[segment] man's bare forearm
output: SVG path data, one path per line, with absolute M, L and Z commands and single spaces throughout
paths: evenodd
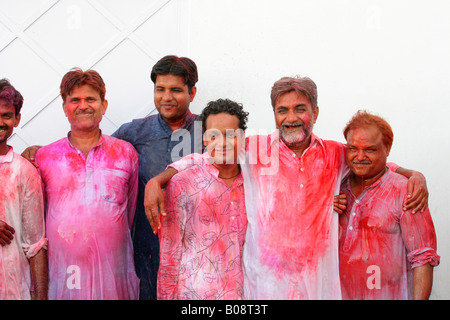
M 164 189 L 167 185 L 172 177 L 179 172 L 175 169 L 171 167 L 168 167 L 168 168 L 153 178 L 151 179 L 158 183 L 161 188 Z
M 47 300 L 48 296 L 48 271 L 47 250 L 41 249 L 35 256 L 29 259 L 32 280 L 34 288 L 34 292 L 32 294 L 32 300 Z
M 414 268 L 413 273 L 413 300 L 428 300 L 431 293 L 433 280 L 433 267 L 428 263 L 422 266 Z

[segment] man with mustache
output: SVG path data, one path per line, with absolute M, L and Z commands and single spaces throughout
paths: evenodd
M 191 58 L 168 55 L 161 58 L 152 68 L 150 77 L 154 85 L 154 103 L 158 113 L 140 119 L 136 119 L 124 124 L 112 134 L 112 136 L 131 143 L 138 153 L 139 159 L 139 169 L 138 198 L 132 232 L 136 272 L 140 280 L 139 300 L 156 300 L 156 286 L 159 263 L 159 244 L 158 237 L 154 234 L 147 218 L 143 204 L 145 187 L 149 180 L 164 170 L 167 165 L 194 151 L 201 152 L 203 148 L 201 133 L 201 128 L 197 131 L 196 121 L 199 116 L 191 113 L 189 107 L 197 92 L 196 84 L 198 80 L 197 66 Z M 34 158 L 38 145 L 27 148 L 21 155 L 27 159 L 35 165 Z
M 407 179 L 387 169 L 386 163 L 393 141 L 393 133 L 389 124 L 382 118 L 363 111 L 358 111 L 344 129 L 344 135 L 347 141 L 346 160 L 351 172 L 342 183 L 341 190 L 346 194 L 348 201 L 348 209 L 339 217 L 339 239 L 340 273 L 343 298 L 354 300 L 387 300 L 428 299 L 432 288 L 433 268 L 439 264 L 440 258 L 436 252 L 436 236 L 431 216 L 428 207 L 422 214 L 414 214 L 410 211 L 402 211 L 402 204 L 407 195 Z
M 64 75 L 60 87 L 64 113 L 68 119 L 71 130 L 66 137 L 39 149 L 36 154 L 36 161 L 44 184 L 46 203 L 46 218 L 47 236 L 49 240 L 48 254 L 49 262 L 49 299 L 66 300 L 137 299 L 139 292 L 139 281 L 135 272 L 131 232 L 136 206 L 138 186 L 138 155 L 132 145 L 127 142 L 102 134 L 100 127 L 100 123 L 109 103 L 105 98 L 106 89 L 102 77 L 94 70 L 73 69 Z
M 7 139 L 12 135 L 14 128 L 18 126 L 21 118 L 20 112 L 23 104 L 23 96 L 10 83 L 7 79 L 0 79 L 0 174 L 2 185 L 0 189 L 0 300 L 27 300 L 31 299 L 42 300 L 47 299 L 47 241 L 45 233 L 43 195 L 41 185 L 41 180 L 36 170 L 30 163 L 14 152 L 12 147 L 7 145 Z
M 344 147 L 340 142 L 322 140 L 311 132 L 319 111 L 317 104 L 317 87 L 311 79 L 304 77 L 285 77 L 275 82 L 272 88 L 271 97 L 277 131 L 268 136 L 254 136 L 248 138 L 245 157 L 241 164 L 243 174 L 248 225 L 243 256 L 245 297 L 251 299 L 341 299 L 338 256 L 338 215 L 332 212 L 334 195 L 339 195 L 340 183 L 348 169 L 345 164 Z M 169 169 L 148 182 L 146 193 L 146 209 L 155 231 L 160 225 L 158 212 L 165 213 L 160 187 L 165 185 L 172 175 L 186 167 L 193 160 L 188 158 L 172 164 Z M 424 177 L 419 173 L 399 168 L 406 175 L 411 176 L 410 185 L 413 190 L 412 197 L 404 204 L 422 210 L 427 200 L 427 193 L 424 189 Z M 279 164 L 274 171 L 267 161 L 267 155 L 271 157 L 270 164 Z

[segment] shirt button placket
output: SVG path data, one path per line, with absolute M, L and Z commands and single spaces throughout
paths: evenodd
M 299 166 L 299 173 L 300 179 L 298 180 L 303 181 L 304 181 L 304 173 L 305 169 L 304 168 L 303 161 L 304 160 L 300 159 Z M 302 183 L 299 184 L 300 188 L 304 188 L 304 184 Z
M 86 189 L 85 187 L 86 193 L 85 198 L 87 202 L 88 202 L 95 197 L 94 182 L 93 184 L 94 174 L 94 169 L 92 164 L 93 160 L 93 156 L 90 152 L 86 160 L 86 169 L 85 167 L 86 173 L 85 181 Z

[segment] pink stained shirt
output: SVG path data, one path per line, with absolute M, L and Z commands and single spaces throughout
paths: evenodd
M 312 134 L 311 143 L 300 158 L 280 139 L 277 131 L 268 136 L 251 136 L 248 141 L 245 162 L 243 166 L 248 222 L 247 234 L 244 248 L 245 294 L 250 299 L 286 300 L 291 299 L 341 299 L 338 264 L 338 215 L 333 210 L 334 195 L 339 194 L 340 182 L 346 170 L 343 145 L 334 141 L 325 141 Z
M 12 242 L 8 245 L 0 246 L 0 300 L 30 300 L 31 283 L 29 259 L 35 256 L 42 248 L 46 249 L 47 243 L 45 236 L 44 209 L 41 179 L 36 169 L 26 160 L 14 152 L 11 146 L 9 152 L 4 156 L 0 156 L 0 174 L 2 186 L 0 190 L 0 220 L 6 223 L 15 229 Z
M 343 144 L 332 141 L 324 141 L 313 134 L 311 144 L 300 158 L 280 140 L 277 131 L 268 136 L 251 136 L 247 138 L 245 157 L 240 159 L 244 179 L 245 197 L 248 224 L 243 254 L 244 282 L 244 294 L 247 299 L 275 300 L 280 299 L 341 299 L 338 265 L 338 215 L 333 210 L 334 195 L 339 193 L 340 183 L 346 169 Z M 181 171 L 198 161 L 199 155 L 193 154 L 169 166 Z
M 428 263 L 433 266 L 439 265 L 440 258 L 436 252 L 436 237 L 434 227 L 430 213 L 428 209 L 423 213 L 412 214 L 410 211 L 404 212 L 401 205 L 407 196 L 407 178 L 387 170 L 384 175 L 364 191 L 357 199 L 352 192 L 349 178 L 342 183 L 342 190 L 347 196 L 348 203 L 346 212 L 340 216 L 340 265 L 343 299 L 359 299 L 403 300 L 412 298 L 412 268 L 418 267 Z
M 243 254 L 244 286 L 244 295 L 246 299 L 259 300 L 318 299 L 341 299 L 339 271 L 338 233 L 339 218 L 333 207 L 334 196 L 339 194 L 341 182 L 348 170 L 345 160 L 345 146 L 339 142 L 323 140 L 312 133 L 311 143 L 300 158 L 279 139 L 278 130 L 267 136 L 251 136 L 247 138 L 245 156 L 239 159 L 244 179 L 245 199 L 248 224 Z M 200 154 L 192 154 L 168 166 L 180 172 L 201 161 Z M 397 164 L 389 163 L 389 168 L 394 171 L 398 168 Z
M 243 274 L 241 264 L 242 251 L 247 225 L 242 175 L 238 176 L 230 188 L 218 177 L 219 170 L 209 163 L 206 152 L 197 164 L 173 177 L 165 192 L 165 205 L 167 216 L 162 221 L 162 226 L 160 230 L 160 266 L 158 274 L 158 299 L 195 300 L 211 299 L 218 300 L 235 300 L 243 298 Z
M 91 149 L 86 159 L 83 153 L 71 145 L 68 137 L 62 139 L 38 150 L 36 158 L 45 188 L 46 206 L 46 225 L 49 242 L 48 250 L 49 268 L 49 299 L 86 299 L 138 299 L 139 281 L 135 273 L 131 235 L 131 230 L 136 206 L 138 185 L 138 156 L 134 148 L 127 142 L 102 134 L 99 143 Z

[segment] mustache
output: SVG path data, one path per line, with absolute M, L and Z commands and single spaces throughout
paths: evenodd
M 352 163 L 355 165 L 362 165 L 360 164 L 365 165 L 369 165 L 372 163 L 369 161 L 366 160 L 362 161 L 353 161 Z
M 94 110 L 92 109 L 86 109 L 84 110 L 77 110 L 75 113 L 75 115 L 84 114 L 93 114 L 94 112 Z
M 298 126 L 296 127 L 304 126 L 304 123 L 300 121 L 296 121 L 298 122 L 288 123 L 284 123 L 280 126 L 285 127 L 294 127 Z

